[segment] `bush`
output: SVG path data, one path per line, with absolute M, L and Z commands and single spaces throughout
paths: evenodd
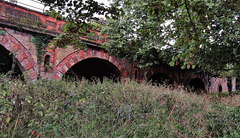
M 49 137 L 70 137 L 74 136 L 79 137 L 169 137 L 222 137 L 227 136 L 236 137 L 240 137 L 240 95 L 232 97 L 228 96 L 221 97 L 217 97 L 213 95 L 198 95 L 191 93 L 187 93 L 180 89 L 172 90 L 168 88 L 155 86 L 145 83 L 139 84 L 133 81 L 119 82 L 115 83 L 109 80 L 104 80 L 103 82 L 89 83 L 88 81 L 74 82 L 69 82 L 61 80 L 57 81 L 40 80 L 33 82 L 25 82 L 18 80 L 10 80 L 6 77 L 2 76 L 0 79 L 0 112 L 1 118 L 0 125 L 0 137 L 8 137 L 12 136 L 17 137 L 36 137 L 40 136 Z

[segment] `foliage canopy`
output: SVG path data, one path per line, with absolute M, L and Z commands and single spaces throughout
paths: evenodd
M 116 0 L 111 4 L 111 8 L 100 5 L 95 1 L 91 0 L 82 1 L 62 0 L 53 0 L 51 1 L 41 0 L 52 7 L 58 7 L 60 10 L 64 9 L 68 13 L 67 20 L 71 22 L 71 26 L 67 27 L 61 37 L 66 39 L 59 39 L 57 42 L 64 42 L 61 40 L 68 40 L 67 43 L 71 40 L 66 38 L 68 33 L 72 37 L 82 35 L 89 27 L 88 20 L 94 17 L 94 13 L 104 14 L 111 13 L 115 16 L 107 16 L 108 26 L 101 31 L 108 35 L 109 42 L 105 43 L 103 47 L 113 54 L 117 56 L 139 62 L 140 67 L 150 66 L 164 62 L 170 64 L 171 66 L 180 65 L 182 69 L 189 68 L 193 68 L 197 67 L 206 71 L 218 73 L 229 72 L 233 75 L 240 69 L 238 64 L 240 60 L 240 51 L 239 47 L 240 37 L 239 12 L 240 0 L 175 0 L 150 0 L 146 1 L 142 0 Z M 66 13 L 62 10 L 61 14 Z M 84 27 L 86 23 L 88 27 Z
M 234 69 L 235 70 L 239 70 L 237 64 L 239 60 L 240 49 L 238 48 L 240 40 L 239 29 L 239 10 L 237 10 L 239 6 L 239 1 L 227 1 L 217 0 L 213 1 L 201 0 L 202 1 L 196 0 L 192 1 L 188 0 L 166 0 L 162 1 L 156 0 L 147 1 L 137 0 L 133 1 L 123 0 L 116 0 L 115 6 L 121 5 L 120 7 L 121 13 L 118 19 L 109 19 L 108 27 L 104 31 L 110 38 L 110 42 L 105 44 L 109 51 L 118 55 L 129 58 L 136 61 L 140 61 L 140 64 L 147 66 L 155 64 L 159 64 L 160 59 L 168 63 L 172 66 L 180 64 L 183 69 L 197 66 L 207 71 L 213 71 L 217 72 Z

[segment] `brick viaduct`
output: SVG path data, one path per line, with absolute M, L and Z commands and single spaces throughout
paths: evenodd
M 83 77 L 89 79 L 94 76 L 101 78 L 105 76 L 108 77 L 115 77 L 120 79 L 129 78 L 134 79 L 139 82 L 146 80 L 154 80 L 162 83 L 162 80 L 168 79 L 168 83 L 173 83 L 182 84 L 186 86 L 192 86 L 192 87 L 204 89 L 209 92 L 214 92 L 236 90 L 236 79 L 218 78 L 213 77 L 199 73 L 193 70 L 182 70 L 177 67 L 170 67 L 164 64 L 158 66 L 154 66 L 149 69 L 140 69 L 137 67 L 137 63 L 131 63 L 127 60 L 114 57 L 110 55 L 98 47 L 101 43 L 106 41 L 106 36 L 100 38 L 97 31 L 90 42 L 87 38 L 80 38 L 88 45 L 88 50 L 74 50 L 70 45 L 65 49 L 57 48 L 53 49 L 45 48 L 46 53 L 43 58 L 43 62 L 39 65 L 37 59 L 36 47 L 34 43 L 34 34 L 39 34 L 43 33 L 54 37 L 60 33 L 61 33 L 61 27 L 65 23 L 62 21 L 58 21 L 54 18 L 50 17 L 45 14 L 38 12 L 0 0 L 0 73 L 5 73 L 12 69 L 12 60 L 16 58 L 17 64 L 15 71 L 16 74 L 24 74 L 24 77 L 32 80 L 36 80 L 39 73 L 41 79 L 59 79 L 71 72 L 73 74 L 79 79 Z M 46 64 L 50 65 L 47 67 L 44 65 Z

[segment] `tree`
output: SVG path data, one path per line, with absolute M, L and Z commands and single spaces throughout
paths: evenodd
M 49 6 L 51 10 L 47 11 L 50 15 L 51 16 L 57 18 L 57 19 L 66 21 L 65 25 L 62 29 L 62 33 L 58 37 L 54 39 L 54 45 L 58 47 L 64 47 L 69 44 L 73 44 L 74 48 L 78 48 L 82 49 L 85 46 L 79 38 L 80 36 L 84 36 L 91 35 L 90 33 L 89 35 L 89 30 L 93 30 L 97 28 L 98 27 L 95 27 L 97 21 L 100 20 L 94 15 L 103 15 L 107 13 L 116 13 L 116 9 L 105 6 L 105 5 L 93 0 L 38 0 L 43 3 L 44 3 L 45 6 Z M 92 22 L 95 21 L 94 23 Z
M 229 1 L 221 0 L 168 0 L 148 0 L 150 1 L 136 0 L 132 1 L 128 0 L 116 0 L 115 6 L 122 5 L 118 8 L 122 11 L 120 15 L 117 19 L 108 19 L 109 24 L 107 28 L 105 28 L 104 33 L 108 34 L 110 41 L 104 45 L 111 52 L 116 55 L 137 61 L 143 66 L 147 66 L 157 64 L 162 61 L 167 63 L 172 66 L 180 64 L 182 68 L 193 68 L 197 67 L 206 71 L 218 73 L 231 70 L 237 71 L 240 69 L 238 64 L 240 60 L 240 52 L 239 45 L 240 39 L 239 12 L 240 0 L 227 0 Z
M 239 21 L 239 12 L 240 0 L 163 0 L 115 0 L 111 8 L 107 8 L 92 0 L 86 0 L 85 3 L 81 0 L 77 1 L 67 0 L 51 0 L 53 1 L 41 0 L 53 7 L 58 7 L 59 10 L 64 9 L 68 13 L 67 20 L 71 23 L 60 37 L 64 38 L 67 36 L 76 36 L 83 35 L 90 25 L 85 22 L 92 18 L 94 13 L 111 13 L 115 16 L 107 17 L 108 25 L 102 32 L 108 34 L 108 42 L 102 46 L 111 53 L 119 57 L 135 61 L 138 61 L 140 67 L 150 66 L 164 62 L 172 66 L 179 65 L 183 68 L 198 68 L 206 71 L 218 73 L 229 71 L 236 73 L 240 68 L 238 64 L 240 60 L 240 49 L 238 48 L 240 40 L 239 34 L 240 30 Z M 64 42 L 60 40 L 59 43 Z

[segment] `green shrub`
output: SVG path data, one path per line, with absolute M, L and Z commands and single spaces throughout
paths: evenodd
M 145 83 L 139 84 L 133 81 L 119 82 L 115 83 L 109 80 L 105 80 L 102 82 L 90 83 L 87 81 L 75 82 L 71 81 L 69 82 L 61 80 L 57 81 L 40 80 L 33 82 L 25 82 L 18 80 L 10 80 L 3 75 L 0 79 L 0 113 L 1 117 L 0 126 L 0 137 L 35 137 L 39 136 L 44 137 L 135 137 L 221 137 L 227 136 L 234 137 L 240 137 L 240 105 L 239 107 L 240 96 L 230 97 L 231 96 L 217 97 L 214 95 L 199 95 L 185 92 L 181 89 L 173 90 L 169 88 L 155 86 Z

